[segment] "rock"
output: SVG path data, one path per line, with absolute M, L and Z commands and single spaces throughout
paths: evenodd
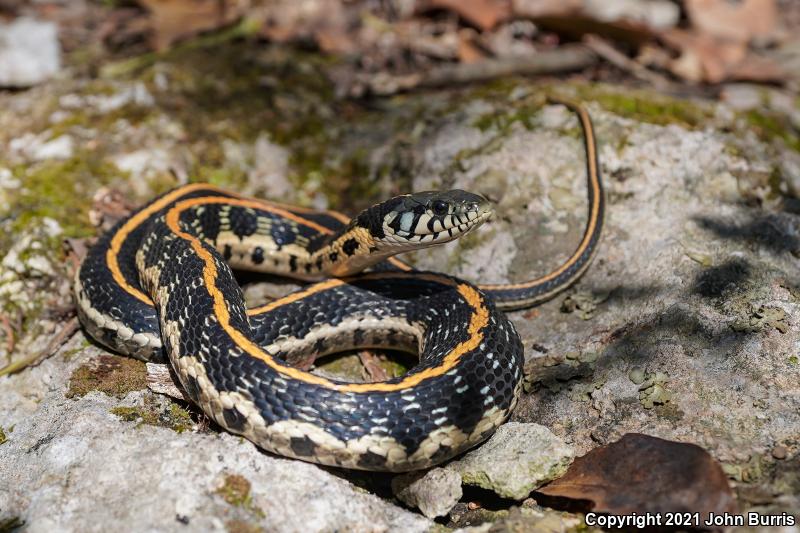
M 14 156 L 21 157 L 27 160 L 32 161 L 65 160 L 72 157 L 74 152 L 74 139 L 69 135 L 61 135 L 55 138 L 50 139 L 50 132 L 46 131 L 39 135 L 27 134 L 14 139 L 9 142 L 9 150 Z
M 130 415 L 139 406 L 157 403 L 150 392 L 132 391 L 122 400 L 94 391 L 76 399 L 64 398 L 71 371 L 101 352 L 94 347 L 82 350 L 67 363 L 51 359 L 13 379 L 0 378 L 0 396 L 10 403 L 0 414 L 0 424 L 8 438 L 0 447 L 0 521 L 16 518 L 32 533 L 57 530 L 96 531 L 104 524 L 125 523 L 138 530 L 183 531 L 187 525 L 193 530 L 230 531 L 240 524 L 269 531 L 426 531 L 432 524 L 426 519 L 389 503 L 314 465 L 264 454 L 246 440 L 223 432 L 177 431 L 158 426 L 161 415 L 157 413 L 150 422 Z M 25 396 L 39 400 L 25 403 L 16 388 L 25 383 Z
M 452 533 L 515 532 L 548 533 L 575 531 L 581 529 L 583 520 L 580 516 L 550 509 L 543 508 L 528 500 L 519 507 L 515 506 L 505 512 L 494 521 L 483 523 L 477 526 L 467 527 L 459 527 Z M 471 515 L 475 514 L 478 520 L 487 514 L 480 509 L 473 512 L 467 512 L 456 520 L 456 526 L 464 522 L 471 523 Z
M 532 279 L 558 267 L 574 251 L 585 223 L 585 160 L 575 117 L 558 106 L 542 105 L 542 84 L 515 79 L 456 91 L 427 91 L 390 99 L 336 103 L 318 89 L 325 78 L 313 64 L 284 52 L 275 55 L 242 43 L 182 53 L 179 61 L 165 56 L 130 80 L 70 79 L 21 92 L 2 92 L 0 187 L 0 258 L 32 234 L 42 248 L 14 255 L 0 269 L 0 305 L 23 321 L 14 354 L 5 358 L 5 336 L 0 344 L 0 357 L 16 363 L 43 350 L 54 330 L 41 327 L 56 307 L 49 302 L 58 294 L 69 304 L 69 281 L 58 238 L 44 238 L 42 221 L 48 216 L 62 225 L 64 238 L 93 235 L 86 216 L 94 192 L 103 185 L 118 188 L 135 204 L 189 177 L 240 190 L 256 186 L 289 202 L 331 206 L 351 214 L 389 195 L 412 190 L 460 188 L 486 194 L 496 206 L 497 218 L 459 242 L 413 254 L 414 265 L 486 283 Z M 761 484 L 776 511 L 800 509 L 791 469 L 775 467 L 795 460 L 793 443 L 800 441 L 800 290 L 796 281 L 800 220 L 797 211 L 797 162 L 780 155 L 797 136 L 778 121 L 757 120 L 724 104 L 667 98 L 652 92 L 565 83 L 543 89 L 586 103 L 596 126 L 601 166 L 609 194 L 606 228 L 596 260 L 572 290 L 530 311 L 508 313 L 525 345 L 528 388 L 513 413 L 514 421 L 542 424 L 581 453 L 630 432 L 644 432 L 666 439 L 698 443 L 744 478 Z M 77 336 L 66 350 L 15 376 L 0 378 L 0 423 L 8 439 L 0 451 L 26 432 L 38 438 L 72 432 L 50 413 L 60 401 L 71 407 L 63 415 L 73 422 L 82 408 L 90 419 L 127 437 L 139 422 L 102 421 L 92 401 L 59 398 L 83 337 Z M 346 483 L 320 475 L 314 502 L 293 493 L 294 477 L 308 477 L 309 465 L 289 461 L 274 481 L 240 472 L 251 484 L 252 499 L 286 490 L 289 511 L 318 517 L 317 507 L 342 506 L 339 490 L 361 511 L 375 509 L 375 525 L 431 523 L 388 502 L 365 496 Z M 176 497 L 174 483 L 156 481 L 147 495 L 134 484 L 143 478 L 115 468 L 102 482 L 115 488 L 85 500 L 59 484 L 64 470 L 49 462 L 38 467 L 70 505 L 49 509 L 48 521 L 79 520 L 68 510 L 117 505 L 127 518 L 135 506 Z M 212 453 L 245 446 L 226 436 L 172 431 L 144 424 L 136 432 L 149 440 L 158 435 L 163 450 L 147 445 L 148 460 L 170 471 L 171 447 L 191 445 L 193 461 L 208 442 Z M 23 150 L 12 155 L 8 144 L 29 134 L 42 143 L 69 134 L 76 149 L 72 158 L 52 165 L 32 162 Z M 0 508 L 24 515 L 27 504 L 45 496 L 38 482 L 27 478 L 16 487 L 13 507 L 0 495 Z M 243 168 L 230 168 L 221 147 L 227 138 L 248 147 Z M 571 294 L 592 296 L 591 315 L 563 314 L 562 304 Z M 246 450 L 260 471 L 274 472 L 274 458 Z M 173 518 L 158 503 L 154 529 L 170 529 Z M 200 480 L 214 494 L 227 474 L 202 475 Z M 48 258 L 52 274 L 26 261 L 32 255 Z M 34 460 L 15 452 L 15 477 Z M 267 92 L 255 84 L 267 72 L 276 73 Z M 119 521 L 106 513 L 94 526 L 107 529 Z M 776 459 L 770 452 L 779 442 L 787 448 L 787 459 Z M 128 442 L 114 460 L 137 457 Z M 129 407 L 141 397 L 133 396 L 105 407 Z M 199 513 L 198 524 L 210 524 L 210 514 Z M 45 517 L 45 511 L 33 505 L 30 516 Z M 67 470 L 85 484 L 86 472 Z M 120 172 L 114 161 L 129 165 L 130 174 Z M 158 73 L 170 82 L 153 87 Z M 65 186 L 49 187 L 54 174 Z M 182 473 L 183 482 L 199 479 Z
M 27 18 L 19 18 L 8 24 L 0 24 L 0 82 L 0 86 L 4 87 L 23 88 L 32 86 L 43 82 L 55 75 L 60 69 L 60 46 L 57 34 L 57 26 L 53 23 Z
M 57 159 L 68 159 L 73 156 L 74 148 L 74 143 L 72 137 L 68 135 L 63 135 L 46 142 L 37 147 L 35 151 L 31 155 L 33 160 L 38 161 L 43 161 Z
M 461 459 L 448 464 L 446 468 L 459 473 L 465 484 L 478 486 L 493 491 L 502 497 L 523 500 L 534 490 L 564 473 L 574 457 L 574 451 L 545 427 L 536 424 L 509 422 L 499 428 L 495 434 L 483 445 L 467 454 Z
M 599 20 L 609 22 L 624 20 L 640 22 L 655 30 L 661 30 L 673 27 L 677 24 L 680 16 L 680 8 L 672 2 L 661 0 L 584 0 L 584 9 L 587 14 Z
M 441 468 L 435 468 L 425 472 L 414 472 L 397 476 L 391 482 L 392 490 L 396 497 L 411 507 L 417 507 L 428 519 L 446 515 L 460 499 L 462 495 L 461 476 L 453 470 Z

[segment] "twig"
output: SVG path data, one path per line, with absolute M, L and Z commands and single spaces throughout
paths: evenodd
M 379 365 L 379 357 L 373 352 L 365 350 L 358 351 L 358 356 L 371 383 L 372 382 L 383 381 L 389 378 L 388 374 L 384 368 Z
M 163 52 L 153 52 L 122 61 L 111 63 L 100 68 L 100 78 L 117 78 L 127 76 L 150 66 L 160 60 L 178 55 L 195 49 L 210 48 L 240 38 L 245 38 L 256 35 L 262 24 L 259 19 L 245 17 L 239 23 L 221 31 L 207 34 L 184 42 Z
M 596 63 L 597 57 L 595 53 L 583 45 L 568 45 L 554 50 L 544 51 L 530 55 L 505 58 L 489 59 L 474 63 L 462 63 L 435 67 L 427 71 L 405 75 L 395 75 L 383 73 L 363 79 L 361 84 L 351 87 L 351 96 L 360 96 L 366 92 L 378 95 L 388 95 L 420 88 L 431 88 L 484 81 L 512 75 L 537 75 L 580 70 Z
M 147 385 L 150 390 L 156 393 L 163 394 L 183 401 L 192 402 L 173 375 L 173 371 L 170 365 L 166 364 L 151 363 L 146 363 L 147 378 Z
M 599 56 L 613 65 L 631 74 L 635 77 L 651 84 L 656 88 L 662 90 L 668 90 L 673 84 L 669 79 L 657 73 L 652 71 L 628 57 L 615 48 L 610 42 L 596 35 L 591 34 L 587 34 L 583 39 L 584 44 Z
M 0 369 L 0 377 L 18 372 L 26 368 L 35 366 L 45 359 L 51 356 L 67 341 L 79 330 L 79 323 L 77 318 L 71 318 L 51 340 L 45 349 L 29 357 L 14 362 Z

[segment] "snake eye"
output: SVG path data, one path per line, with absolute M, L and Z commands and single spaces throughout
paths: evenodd
M 437 200 L 432 203 L 431 208 L 434 214 L 438 216 L 442 216 L 447 214 L 449 210 L 449 206 L 448 206 L 447 202 L 441 200 Z

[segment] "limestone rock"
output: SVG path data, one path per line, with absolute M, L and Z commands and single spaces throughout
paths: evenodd
M 465 484 L 474 485 L 491 490 L 503 497 L 521 500 L 527 497 L 531 491 L 558 477 L 564 473 L 574 457 L 574 451 L 545 427 L 536 424 L 510 422 L 500 427 L 494 435 L 483 445 L 468 453 L 462 458 L 447 465 L 448 469 L 458 472 Z
M 395 477 L 392 481 L 392 490 L 399 499 L 410 506 L 419 508 L 426 517 L 433 518 L 446 515 L 460 499 L 462 495 L 461 478 L 455 471 L 442 468 L 435 468 L 425 472 L 413 472 Z
M 5 87 L 23 88 L 38 84 L 50 78 L 60 70 L 60 46 L 57 36 L 57 29 L 54 23 L 25 18 L 19 18 L 8 24 L 0 24 L 0 86 Z

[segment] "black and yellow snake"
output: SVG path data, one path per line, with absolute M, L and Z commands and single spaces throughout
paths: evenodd
M 312 210 L 242 197 L 206 184 L 185 185 L 153 200 L 102 236 L 85 257 L 75 279 L 75 295 L 80 319 L 91 336 L 113 350 L 145 360 L 168 358 L 189 397 L 220 425 L 277 454 L 329 465 L 372 470 L 402 471 L 426 467 L 448 459 L 481 442 L 509 417 L 520 393 L 523 359 L 522 343 L 511 322 L 499 310 L 530 306 L 550 297 L 576 280 L 589 265 L 602 230 L 604 203 L 593 130 L 585 109 L 568 104 L 580 117 L 587 149 L 589 216 L 583 238 L 573 255 L 554 272 L 529 282 L 503 285 L 475 285 L 443 274 L 414 271 L 392 255 L 449 241 L 474 229 L 490 217 L 492 210 L 485 198 L 462 191 L 416 193 L 397 197 L 369 208 L 351 220 L 336 212 Z M 419 363 L 404 376 L 377 383 L 337 382 L 299 369 L 289 363 L 309 363 L 321 355 L 363 347 L 380 347 L 419 353 Z M 231 268 L 285 275 L 314 283 L 262 307 L 247 309 Z M 379 271 L 360 273 L 377 264 Z

